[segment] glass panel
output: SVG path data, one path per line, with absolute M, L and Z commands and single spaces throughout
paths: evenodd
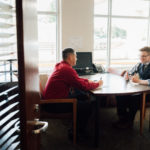
M 94 54 L 93 52 L 94 56 L 94 62 L 100 64 L 104 64 L 104 65 L 106 64 L 107 52 L 107 18 L 105 18 L 95 17 L 94 22 Z
M 147 27 L 148 21 L 143 19 L 112 19 L 112 28 L 111 51 L 111 65 L 118 65 L 126 63 L 124 64 L 126 65 L 132 63 L 136 63 L 138 59 L 139 51 L 139 49 L 147 45 Z
M 108 0 L 94 0 L 94 14 L 96 14 L 107 15 L 108 13 Z
M 0 82 L 14 82 L 18 81 L 17 74 L 18 67 L 17 64 L 17 55 L 16 36 L 16 22 L 15 5 L 15 1 L 9 0 L 0 0 L 1 4 L 0 9 L 1 10 L 0 13 Z
M 38 15 L 38 33 L 39 49 L 39 56 L 40 68 L 40 72 L 43 72 L 45 70 L 49 70 L 51 65 L 52 67 L 56 62 L 56 16 L 52 15 Z
M 56 12 L 57 2 L 57 0 L 38 0 L 38 11 L 47 11 Z
M 112 0 L 112 15 L 128 16 L 143 16 L 148 17 L 149 11 L 149 1 L 141 0 Z

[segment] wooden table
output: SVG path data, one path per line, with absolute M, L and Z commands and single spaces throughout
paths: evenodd
M 97 103 L 96 107 L 96 111 L 95 128 L 95 144 L 96 148 L 98 146 L 99 132 L 99 96 L 104 96 L 113 95 L 117 96 L 118 95 L 131 95 L 139 93 L 142 94 L 141 101 L 142 99 L 140 114 L 140 134 L 142 135 L 143 124 L 145 112 L 145 102 L 146 94 L 150 92 L 150 87 L 146 85 L 135 85 L 129 81 L 126 81 L 123 77 L 109 73 L 103 73 L 105 74 L 100 74 L 90 75 L 82 76 L 80 77 L 86 78 L 90 80 L 97 81 L 102 77 L 104 83 L 102 87 L 100 88 L 94 89 L 96 90 L 91 91 L 97 98 L 96 103 Z

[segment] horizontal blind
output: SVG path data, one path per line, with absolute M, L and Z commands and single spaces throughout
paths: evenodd
M 20 132 L 19 125 L 20 127 L 19 110 L 19 100 L 18 87 L 18 83 L 16 82 L 12 82 L 10 83 L 0 84 L 0 149 L 2 150 L 6 150 L 10 148 L 10 147 L 14 147 L 14 149 L 19 148 L 20 140 Z M 11 150 L 13 150 L 12 148 Z
M 19 101 L 18 82 L 18 73 L 17 58 L 16 35 L 16 23 L 15 4 L 15 0 L 0 0 L 0 150 L 16 150 L 20 149 L 20 124 L 19 105 Z
M 17 72 L 17 61 L 16 63 L 17 55 L 16 36 L 16 23 L 15 4 L 15 0 L 0 0 L 0 82 L 2 82 L 17 81 L 17 79 L 16 75 L 13 74 Z

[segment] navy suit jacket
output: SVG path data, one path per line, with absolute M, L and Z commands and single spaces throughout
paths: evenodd
M 129 70 L 129 74 L 134 75 L 136 73 L 138 73 L 140 78 L 140 79 L 144 80 L 148 80 L 150 86 L 150 63 L 147 65 L 146 66 L 144 70 L 143 69 L 143 64 L 142 63 L 138 63 L 138 64 L 134 66 L 131 70 L 130 72 Z

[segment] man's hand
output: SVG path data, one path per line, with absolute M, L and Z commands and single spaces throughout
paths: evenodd
M 125 80 L 129 80 L 129 73 L 127 71 L 124 76 Z
M 103 84 L 103 80 L 99 80 L 99 86 L 102 86 Z
M 88 81 L 90 84 L 92 82 L 99 83 L 99 86 L 103 85 L 103 80 L 96 81 L 95 79 L 95 81 L 89 80 Z
M 94 82 L 95 81 L 89 80 L 87 81 L 90 83 Z
M 136 73 L 135 75 L 131 77 L 131 81 L 136 83 L 140 83 L 140 80 L 138 75 Z

